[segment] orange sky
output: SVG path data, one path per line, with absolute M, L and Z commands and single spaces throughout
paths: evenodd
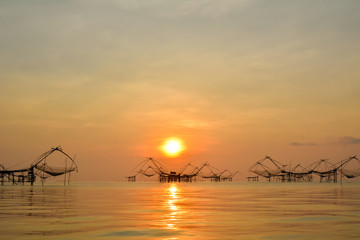
M 251 164 L 267 155 L 283 163 L 296 162 L 310 163 L 326 157 L 335 162 L 360 152 L 360 83 L 359 79 L 360 5 L 359 1 L 233 1 L 229 0 L 179 1 L 152 0 L 146 1 L 91 1 L 62 2 L 34 1 L 30 2 L 4 1 L 0 3 L 0 29 L 2 33 L 0 48 L 0 162 L 9 168 L 21 163 L 31 161 L 51 147 L 62 145 L 65 152 L 76 156 L 79 169 L 77 180 L 123 180 L 139 162 L 151 155 L 172 169 L 189 162 L 200 163 L 208 161 L 219 168 L 239 170 L 244 178 Z M 187 150 L 177 158 L 167 158 L 158 148 L 168 137 L 177 137 L 183 140 Z

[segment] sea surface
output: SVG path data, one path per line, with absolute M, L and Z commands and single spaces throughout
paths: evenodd
M 335 183 L 252 183 L 232 182 L 230 183 L 184 183 L 178 184 L 154 183 L 73 183 L 65 187 L 60 183 L 31 186 L 0 186 L 0 239 L 8 240 L 13 239 L 100 239 L 104 240 L 121 239 L 139 240 L 144 239 L 299 239 L 360 239 L 360 183 Z

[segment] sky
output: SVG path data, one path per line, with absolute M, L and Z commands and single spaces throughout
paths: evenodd
M 0 0 L 0 163 L 9 168 L 31 163 L 38 156 L 52 147 L 61 145 L 64 151 L 75 157 L 79 168 L 76 181 L 123 181 L 138 163 L 152 156 L 173 171 L 191 161 L 197 165 L 207 161 L 220 169 L 239 170 L 241 177 L 247 177 L 249 166 L 268 155 L 280 162 L 306 165 L 324 158 L 336 162 L 353 155 L 360 155 L 360 1 L 346 1 L 323 0 L 314 1 L 256 0 L 136 0 L 8 1 Z M 187 149 L 178 157 L 169 158 L 158 149 L 168 137 L 181 138 Z

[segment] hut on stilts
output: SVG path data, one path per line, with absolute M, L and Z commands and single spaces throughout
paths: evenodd
M 136 166 L 133 171 L 134 174 L 126 177 L 129 182 L 136 182 L 138 177 L 143 177 L 150 178 L 157 177 L 157 181 L 162 182 L 194 182 L 199 180 L 209 180 L 213 182 L 228 181 L 232 181 L 233 177 L 240 172 L 231 173 L 233 172 L 226 170 L 221 172 L 216 168 L 212 166 L 207 162 L 199 167 L 197 167 L 190 163 L 186 164 L 179 172 L 173 171 L 167 171 L 161 163 L 150 157 Z

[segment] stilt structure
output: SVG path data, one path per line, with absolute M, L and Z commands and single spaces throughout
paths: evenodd
M 212 182 L 220 182 L 221 180 L 221 174 L 220 170 L 215 167 L 211 166 L 207 161 L 201 168 L 201 169 L 199 172 L 199 176 L 203 178 L 203 179 L 207 179 L 211 181 Z
M 309 165 L 308 167 L 304 168 L 299 164 L 295 167 L 291 169 L 287 169 L 287 165 L 282 164 L 266 156 L 264 159 L 259 161 L 252 165 L 249 169 L 250 172 L 256 175 L 256 177 L 251 176 L 247 177 L 248 181 L 258 181 L 259 177 L 262 177 L 269 181 L 292 182 L 313 182 L 313 176 L 319 178 L 319 183 L 337 183 L 339 174 L 341 182 L 344 176 L 349 179 L 360 176 L 360 163 L 359 159 L 355 156 L 350 157 L 337 163 L 338 164 L 333 164 L 326 159 L 322 159 Z
M 138 176 L 144 176 L 148 178 L 158 176 L 158 181 L 166 183 L 175 182 L 194 182 L 198 180 L 196 178 L 207 179 L 213 182 L 228 181 L 232 181 L 232 179 L 238 172 L 233 173 L 227 170 L 221 172 L 216 168 L 212 166 L 207 162 L 200 166 L 201 167 L 196 167 L 189 163 L 182 168 L 179 172 L 173 171 L 169 171 L 165 170 L 164 166 L 159 162 L 150 157 L 136 166 L 133 171 L 135 175 L 127 176 L 128 182 L 135 182 Z
M 249 169 L 249 171 L 259 176 L 266 178 L 269 182 L 272 181 L 278 181 L 285 182 L 286 180 L 286 173 L 285 175 L 286 170 L 285 168 L 286 166 L 268 156 L 265 157 L 265 158 L 259 161 L 252 165 Z
M 32 186 L 36 179 L 34 172 L 34 168 L 30 167 L 31 168 L 12 170 L 6 170 L 4 167 L 1 171 L 0 169 L 0 177 L 1 185 L 4 185 L 5 182 L 10 182 L 14 185 L 24 185 L 24 183 L 30 183 Z
M 239 174 L 239 171 L 237 171 L 234 173 L 233 173 L 230 171 L 226 169 L 226 170 L 223 171 L 220 175 L 220 181 L 227 182 L 231 182 L 233 178 L 236 174 Z
M 320 177 L 320 183 L 328 182 L 328 183 L 332 182 L 336 183 L 337 181 L 337 168 L 334 164 L 330 163 L 327 159 L 321 159 L 321 160 L 312 164 L 307 168 L 312 170 L 310 172 L 315 174 Z
M 312 176 L 311 171 L 301 166 L 301 164 L 299 164 L 297 165 L 289 171 L 284 170 L 283 172 L 285 176 L 285 181 L 290 182 L 311 182 L 312 180 Z
M 250 182 L 258 182 L 259 176 L 249 176 L 251 177 L 247 177 L 249 183 Z
M 64 185 L 70 181 L 70 173 L 74 171 L 78 172 L 78 169 L 74 159 L 64 152 L 60 146 L 53 148 L 39 156 L 28 168 L 18 169 L 13 170 L 7 169 L 2 165 L 0 165 L 0 177 L 1 185 L 4 185 L 5 182 L 12 182 L 13 185 L 24 185 L 24 183 L 29 183 L 33 185 L 37 178 L 37 177 L 41 179 L 42 183 L 49 177 L 54 177 L 64 175 Z M 64 167 L 55 167 L 50 165 L 55 161 L 54 159 L 50 159 L 54 153 L 60 153 L 61 156 L 66 158 L 65 159 Z M 67 163 L 70 162 L 70 164 Z

